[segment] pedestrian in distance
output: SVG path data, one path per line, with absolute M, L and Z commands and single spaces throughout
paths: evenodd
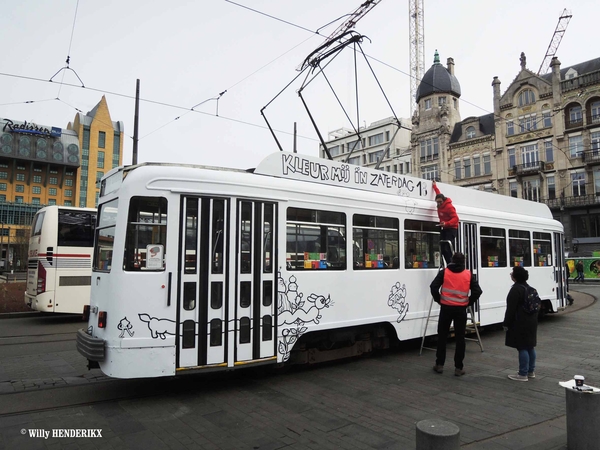
M 452 203 L 451 199 L 444 196 L 438 188 L 435 180 L 433 180 L 433 188 L 436 195 L 435 199 L 437 206 L 437 210 L 441 228 L 440 239 L 442 241 L 450 241 L 452 244 L 452 248 L 456 248 L 456 239 L 458 232 L 459 219 L 455 208 Z M 449 244 L 445 242 L 441 242 L 441 251 L 447 266 L 450 263 L 452 258 L 452 250 Z
M 530 379 L 535 378 L 536 352 L 538 316 L 541 301 L 536 291 L 526 283 L 529 277 L 527 270 L 521 266 L 514 266 L 510 275 L 514 283 L 507 296 L 507 306 L 503 323 L 503 327 L 506 332 L 505 345 L 518 350 L 519 370 L 517 374 L 507 375 L 510 380 L 526 382 Z
M 467 308 L 473 305 L 478 300 L 482 293 L 481 288 L 470 270 L 465 269 L 465 256 L 458 251 L 452 257 L 451 263 L 444 269 L 440 271 L 429 287 L 434 301 L 440 305 L 440 309 L 437 332 L 438 336 L 435 367 L 432 369 L 437 373 L 443 373 L 446 356 L 446 344 L 451 324 L 453 323 L 456 342 L 454 358 L 455 376 L 465 375 L 463 360 L 465 355 L 465 335 L 467 319 Z
M 566 287 L 567 293 L 569 290 L 570 270 L 570 268 L 567 262 L 565 262 L 565 268 L 566 274 L 565 278 L 566 282 Z
M 575 277 L 574 281 L 578 281 L 582 283 L 584 282 L 584 266 L 581 260 L 580 260 L 576 263 L 575 267 L 577 274 L 576 279 Z

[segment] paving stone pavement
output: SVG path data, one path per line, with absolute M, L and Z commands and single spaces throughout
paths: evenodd
M 473 342 L 468 342 L 465 362 L 466 376 L 455 377 L 451 369 L 440 375 L 433 372 L 434 353 L 426 350 L 419 356 L 419 342 L 411 342 L 397 349 L 368 357 L 275 373 L 258 370 L 239 371 L 232 374 L 191 376 L 156 381 L 157 394 L 0 417 L 0 449 L 165 449 L 415 449 L 416 422 L 425 419 L 443 419 L 459 425 L 462 448 L 470 450 L 565 450 L 567 440 L 565 394 L 558 382 L 570 379 L 576 374 L 584 375 L 588 384 L 600 387 L 600 307 L 592 295 L 600 294 L 600 286 L 577 287 L 581 292 L 571 292 L 576 302 L 565 311 L 548 317 L 539 324 L 536 379 L 525 383 L 512 382 L 506 376 L 517 371 L 517 352 L 504 346 L 504 333 L 500 330 L 482 330 L 484 352 Z M 48 402 L 70 390 L 60 385 L 75 385 L 102 393 L 125 387 L 124 380 L 108 381 L 97 369 L 89 372 L 75 350 L 65 350 L 40 357 L 21 355 L 2 359 L 0 369 L 0 403 L 28 391 Z M 36 438 L 28 436 L 29 430 L 76 429 L 102 429 L 102 438 Z M 447 352 L 454 353 L 451 340 Z

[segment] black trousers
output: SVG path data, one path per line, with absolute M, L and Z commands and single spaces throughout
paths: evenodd
M 467 311 L 466 307 L 441 305 L 437 330 L 438 334 L 437 350 L 436 355 L 436 365 L 444 366 L 446 358 L 446 347 L 448 335 L 452 321 L 454 324 L 454 328 L 456 343 L 455 353 L 454 358 L 455 368 L 463 369 L 463 362 L 465 354 L 465 336 L 467 317 Z
M 456 250 L 456 239 L 458 230 L 454 228 L 442 228 L 440 235 L 440 240 L 446 240 L 452 242 L 452 247 L 455 252 Z M 443 242 L 439 245 L 441 245 L 441 251 L 447 266 L 451 261 L 452 255 L 452 251 L 448 243 Z

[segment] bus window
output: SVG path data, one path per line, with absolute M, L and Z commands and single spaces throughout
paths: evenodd
M 509 240 L 510 258 L 511 266 L 531 266 L 531 239 L 529 231 L 515 230 L 509 230 Z
M 552 247 L 551 234 L 547 233 L 533 232 L 533 241 L 534 263 L 535 266 L 548 266 L 552 265 Z
M 488 227 L 481 227 L 480 233 L 481 237 L 481 247 L 482 267 L 507 267 L 506 250 L 506 232 L 504 229 Z
M 389 218 L 356 214 L 353 218 L 353 241 L 354 269 L 390 269 L 399 267 L 398 257 L 399 247 L 399 220 L 394 218 Z
M 287 213 L 286 254 L 286 263 L 288 270 L 318 270 L 322 269 L 337 270 L 346 270 L 345 214 L 336 212 L 311 210 L 296 208 L 288 208 Z
M 70 210 L 59 210 L 58 219 L 58 246 L 85 247 L 93 247 L 93 235 L 96 218 L 96 213 L 74 211 Z
M 148 197 L 132 197 L 129 208 L 123 267 L 127 271 L 132 271 L 147 270 L 146 263 L 146 249 L 148 245 L 161 245 L 166 249 L 167 201 L 165 198 Z M 161 268 L 157 270 L 164 270 L 164 259 Z
M 96 245 L 94 251 L 94 257 L 93 266 L 94 270 L 103 271 L 110 271 L 112 264 L 115 230 L 118 207 L 118 199 L 117 199 L 100 206 L 100 211 L 98 221 L 98 226 L 96 232 Z
M 39 213 L 35 215 L 34 220 L 32 227 L 31 236 L 37 236 L 41 235 L 43 224 L 45 213 L 46 212 L 39 212 Z
M 440 244 L 439 246 L 440 236 L 439 227 L 436 227 L 436 223 L 432 222 L 406 219 L 404 223 L 405 230 L 404 235 L 405 245 L 404 249 L 405 255 L 405 268 L 438 268 L 440 264 Z

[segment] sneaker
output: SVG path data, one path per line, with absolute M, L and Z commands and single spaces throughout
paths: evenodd
M 531 379 L 536 378 L 535 373 L 536 372 L 529 372 L 527 375 L 527 377 Z
M 514 374 L 508 375 L 508 378 L 515 381 L 522 381 L 527 382 L 528 380 L 528 376 L 526 375 L 520 375 L 517 373 L 518 374 Z
M 440 374 L 443 373 L 443 366 L 437 365 L 433 366 L 433 368 L 435 372 Z
M 455 376 L 461 376 L 465 374 L 466 373 L 464 369 L 455 368 Z

